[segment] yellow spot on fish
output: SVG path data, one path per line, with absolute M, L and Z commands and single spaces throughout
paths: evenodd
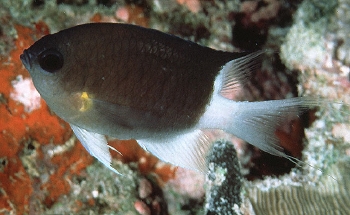
M 92 107 L 92 101 L 88 93 L 86 92 L 82 92 L 80 97 L 81 101 L 81 106 L 79 110 L 79 111 L 84 112 L 88 110 Z

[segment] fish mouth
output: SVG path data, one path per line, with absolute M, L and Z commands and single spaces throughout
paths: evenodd
M 32 53 L 31 55 L 27 49 L 26 50 L 25 49 L 21 55 L 20 54 L 20 59 L 22 62 L 22 63 L 27 70 L 30 71 L 31 67 L 31 62 L 30 64 L 31 60 L 30 62 L 32 55 Z

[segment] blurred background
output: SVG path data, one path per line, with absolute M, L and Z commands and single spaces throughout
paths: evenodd
M 237 214 L 350 214 L 350 161 L 350 114 L 349 110 L 350 98 L 349 66 L 350 2 L 343 0 L 334 1 L 298 0 L 94 0 L 24 0 L 12 1 L 0 0 L 0 214 L 139 214 L 144 215 L 159 214 L 205 214 L 206 196 L 210 195 L 205 175 L 164 163 L 143 150 L 134 140 L 126 141 L 110 140 L 110 144 L 121 152 L 122 156 L 112 151 L 114 167 L 124 175 L 120 177 L 104 167 L 88 154 L 72 133 L 68 124 L 51 112 L 34 87 L 28 72 L 24 68 L 19 58 L 21 52 L 43 36 L 80 24 L 91 22 L 123 22 L 160 30 L 214 49 L 233 52 L 265 50 L 266 54 L 260 67 L 249 82 L 230 97 L 240 101 L 259 101 L 304 96 L 322 98 L 326 101 L 318 108 L 309 111 L 298 118 L 288 120 L 275 132 L 286 153 L 303 161 L 297 165 L 285 159 L 269 155 L 234 137 L 215 130 L 211 134 L 229 141 L 235 146 L 242 176 L 240 196 L 242 203 L 237 206 Z M 231 214 L 225 210 L 216 214 Z

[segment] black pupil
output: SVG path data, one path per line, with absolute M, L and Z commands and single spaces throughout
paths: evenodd
M 46 71 L 52 73 L 56 72 L 63 67 L 63 58 L 62 54 L 58 51 L 54 49 L 48 49 L 41 53 L 38 57 L 38 61 L 41 68 Z

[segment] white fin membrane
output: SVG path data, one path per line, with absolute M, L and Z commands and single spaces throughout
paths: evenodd
M 278 143 L 279 142 L 275 134 L 277 127 L 285 123 L 288 118 L 297 116 L 311 107 L 315 107 L 321 103 L 318 98 L 299 97 L 288 99 L 257 102 L 237 102 L 229 100 L 223 97 L 227 94 L 231 94 L 238 87 L 244 85 L 249 79 L 262 60 L 261 58 L 265 51 L 256 51 L 240 58 L 227 62 L 215 80 L 213 97 L 205 112 L 199 122 L 198 127 L 206 129 L 221 129 L 242 139 L 266 152 L 271 154 L 288 158 L 294 160 L 291 157 L 286 155 Z
M 88 152 L 107 167 L 114 172 L 120 175 L 120 173 L 111 166 L 112 157 L 109 151 L 109 146 L 107 142 L 107 140 L 105 136 L 97 133 L 91 132 L 77 126 L 70 124 L 71 127 L 73 131 L 82 144 Z
M 289 99 L 254 102 L 237 102 L 226 99 L 219 95 L 214 95 L 212 101 L 205 113 L 200 120 L 198 126 L 202 128 L 215 129 L 221 129 L 242 139 L 268 153 L 290 159 L 291 157 L 286 155 L 283 151 L 282 147 L 279 146 L 279 141 L 275 134 L 277 128 L 284 123 L 286 119 L 293 116 L 297 116 L 311 107 L 317 106 L 320 102 L 317 98 L 299 97 Z
M 258 67 L 261 64 L 262 56 L 266 51 L 258 51 L 246 55 L 242 57 L 232 60 L 225 64 L 221 71 L 220 70 L 220 75 L 215 84 L 216 88 L 214 93 L 218 93 L 219 90 L 222 95 L 230 94 L 233 91 L 237 89 L 237 87 L 244 85 L 251 78 L 252 74 Z
M 211 145 L 211 142 L 205 134 L 200 130 L 195 130 L 190 132 L 179 134 L 171 138 L 157 139 L 145 139 L 137 140 L 140 145 L 146 150 L 150 152 L 162 160 L 169 163 L 186 168 L 202 172 L 207 172 L 206 161 L 206 157 L 208 150 Z

